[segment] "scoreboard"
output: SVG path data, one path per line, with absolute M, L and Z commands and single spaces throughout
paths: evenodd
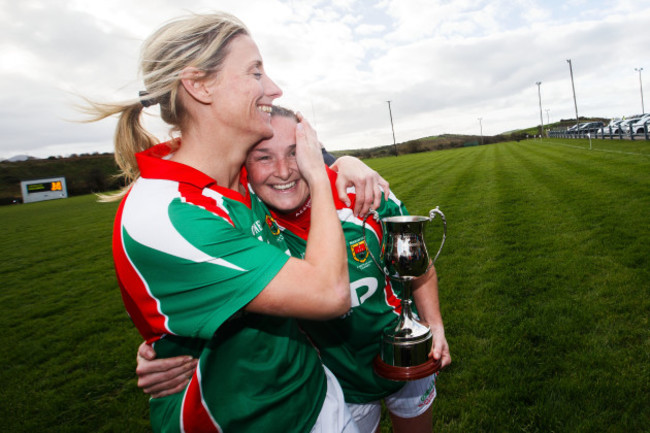
M 23 203 L 35 202 L 39 201 L 56 199 L 67 198 L 67 191 L 65 177 L 53 178 L 41 179 L 22 181 L 21 186 L 22 195 L 23 199 Z

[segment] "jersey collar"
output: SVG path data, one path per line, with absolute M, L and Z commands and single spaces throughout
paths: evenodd
M 190 166 L 170 160 L 173 150 L 171 142 L 164 142 L 156 145 L 146 150 L 136 154 L 137 163 L 140 170 L 140 176 L 144 178 L 168 180 L 192 185 L 200 189 L 208 188 L 216 191 L 230 199 L 236 200 L 250 205 L 250 195 L 247 187 L 245 196 L 234 190 L 218 185 L 216 180 L 204 173 Z M 245 177 L 245 173 L 240 174 L 240 183 Z M 180 139 L 174 144 L 174 148 L 177 148 L 176 143 L 180 144 Z M 246 188 L 246 182 L 242 185 Z

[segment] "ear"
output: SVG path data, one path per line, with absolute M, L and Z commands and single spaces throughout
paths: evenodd
M 209 81 L 206 78 L 205 72 L 193 67 L 186 67 L 181 73 L 181 82 L 185 90 L 196 100 L 204 104 L 208 104 L 212 102 L 211 98 L 212 94 L 211 89 L 207 85 Z

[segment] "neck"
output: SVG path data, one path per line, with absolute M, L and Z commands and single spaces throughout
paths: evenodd
M 194 128 L 184 132 L 182 138 L 182 145 L 174 155 L 171 160 L 191 166 L 211 177 L 221 186 L 241 192 L 241 185 L 239 181 L 239 175 L 246 158 L 247 151 L 254 145 L 241 137 L 233 137 L 223 131 L 219 131 Z
M 311 212 L 311 198 L 308 198 L 301 206 L 301 207 L 293 211 L 286 213 L 277 212 L 277 210 L 272 211 L 273 216 L 277 219 L 281 226 L 283 226 L 295 235 L 305 240 L 307 240 L 309 232 Z

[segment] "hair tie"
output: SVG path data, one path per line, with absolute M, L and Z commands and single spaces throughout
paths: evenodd
M 139 94 L 140 102 L 144 108 L 158 104 L 158 100 L 155 98 L 145 98 L 150 94 L 146 91 L 139 91 Z

